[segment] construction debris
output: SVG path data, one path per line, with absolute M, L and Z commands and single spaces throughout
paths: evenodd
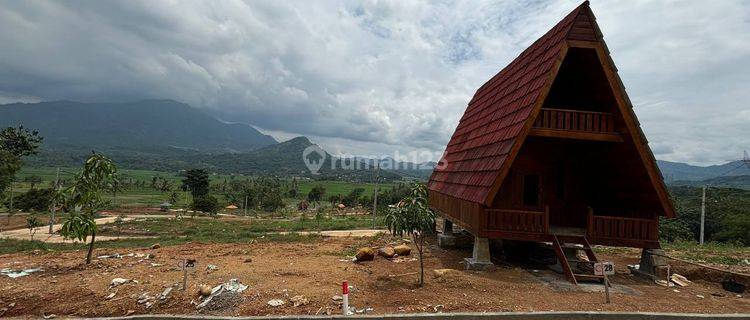
M 119 278 L 113 278 L 110 284 L 110 289 L 127 283 L 132 282 L 137 283 L 137 281 L 131 279 Z
M 306 305 L 309 301 L 307 298 L 301 295 L 297 295 L 295 296 L 294 296 L 289 299 L 293 304 L 294 307 L 303 306 L 301 305 Z
M 273 307 L 278 307 L 284 305 L 285 303 L 283 300 L 279 299 L 272 299 L 267 302 L 267 304 Z
M 0 270 L 0 274 L 6 275 L 10 278 L 16 278 L 26 276 L 32 273 L 42 271 L 42 269 L 40 268 L 33 268 L 21 270 L 14 270 L 7 268 Z
M 670 278 L 671 282 L 672 282 L 682 287 L 684 287 L 690 285 L 691 283 L 693 283 L 683 276 L 675 273 L 676 274 L 672 274 Z
M 170 294 L 173 289 L 173 287 L 169 287 L 165 289 L 158 297 L 160 301 L 164 301 L 168 299 Z
M 209 306 L 209 309 L 213 310 L 216 306 L 211 305 L 212 301 L 216 300 L 219 301 L 230 300 L 234 301 L 237 295 L 242 292 L 249 287 L 240 283 L 238 279 L 230 279 L 228 282 L 218 285 L 212 289 L 210 295 L 203 300 L 197 307 L 199 309 Z
M 154 304 L 154 301 L 155 297 L 150 296 L 148 292 L 145 292 L 139 296 L 137 302 L 139 304 L 144 305 L 146 309 L 150 309 Z

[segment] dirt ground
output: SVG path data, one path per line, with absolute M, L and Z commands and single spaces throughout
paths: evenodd
M 426 283 L 423 288 L 416 287 L 418 261 L 406 257 L 392 261 L 378 257 L 372 262 L 354 263 L 343 256 L 361 246 L 382 246 L 389 239 L 327 237 L 312 243 L 295 243 L 209 244 L 193 243 L 155 249 L 100 249 L 95 252 L 96 257 L 107 254 L 142 254 L 129 257 L 98 259 L 88 266 L 82 263 L 85 252 L 19 253 L 0 256 L 0 268 L 22 269 L 39 267 L 44 270 L 14 279 L 0 275 L 0 317 L 57 315 L 84 316 L 114 316 L 149 313 L 243 315 L 291 315 L 342 312 L 332 297 L 341 293 L 341 282 L 347 279 L 352 287 L 349 303 L 358 309 L 373 308 L 367 313 L 430 312 L 536 311 L 591 310 L 711 313 L 750 313 L 750 299 L 723 290 L 719 284 L 698 279 L 688 287 L 666 288 L 630 275 L 625 266 L 637 262 L 638 256 L 615 253 L 600 256 L 615 262 L 617 267 L 611 304 L 605 304 L 603 292 L 592 292 L 601 285 L 591 285 L 574 288 L 567 285 L 562 276 L 547 270 L 535 270 L 511 266 L 499 266 L 495 272 L 463 272 L 463 258 L 471 255 L 467 249 L 444 250 L 429 244 L 425 263 Z M 212 311 L 198 310 L 194 304 L 199 302 L 197 289 L 201 283 L 212 287 L 234 278 L 249 287 L 239 297 Z M 166 288 L 181 282 L 182 273 L 176 264 L 183 258 L 197 258 L 197 267 L 189 272 L 187 291 L 175 288 L 165 301 L 158 300 L 149 308 L 137 302 L 142 295 L 157 296 Z M 109 288 L 112 278 L 134 279 L 138 281 Z M 295 308 L 289 299 L 300 294 L 310 301 Z M 457 269 L 439 277 L 434 276 L 433 269 Z M 282 306 L 272 307 L 267 302 L 274 299 L 286 301 Z M 207 270 L 207 264 L 216 265 L 217 271 Z M 155 256 L 150 260 L 141 255 L 150 253 Z M 680 266 L 674 266 L 675 272 L 681 272 Z
M 28 213 L 20 213 L 10 216 L 10 220 L 7 214 L 0 214 L 0 231 L 4 231 L 18 229 L 26 229 L 26 220 L 29 215 Z M 50 219 L 49 214 L 38 214 L 37 217 L 39 222 L 44 225 L 48 224 Z M 60 222 L 60 217 L 57 217 L 55 221 Z

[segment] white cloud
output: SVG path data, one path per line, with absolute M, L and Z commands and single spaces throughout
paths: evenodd
M 126 101 L 150 98 L 170 98 L 209 110 L 224 119 L 244 122 L 283 136 L 307 135 L 329 149 L 352 153 L 388 153 L 388 149 L 404 150 L 420 148 L 439 151 L 445 146 L 474 91 L 580 2 L 576 1 L 493 2 L 489 1 L 440 2 L 424 1 L 277 1 L 140 1 L 104 2 L 43 2 L 9 1 L 0 3 L 0 87 L 4 97 L 32 97 L 45 100 Z M 647 135 L 659 158 L 697 163 L 713 163 L 739 157 L 743 149 L 750 149 L 747 124 L 750 42 L 743 40 L 750 31 L 748 2 L 739 1 L 707 2 L 703 1 L 595 1 L 592 6 Z

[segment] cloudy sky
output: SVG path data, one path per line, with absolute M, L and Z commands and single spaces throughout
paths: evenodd
M 81 101 L 129 101 L 153 98 L 172 99 L 188 103 L 227 121 L 248 123 L 282 140 L 304 134 L 333 153 L 368 155 L 420 150 L 441 152 L 475 90 L 580 2 L 576 1 L 204 1 L 4 1 L 0 1 L 0 103 L 67 99 Z M 750 144 L 750 1 L 599 1 L 591 4 L 656 157 L 661 159 L 701 164 L 721 163 L 741 157 Z

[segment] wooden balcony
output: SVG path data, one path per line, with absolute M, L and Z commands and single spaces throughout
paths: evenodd
M 658 247 L 658 219 L 653 219 L 633 218 L 625 217 L 605 216 L 595 215 L 590 211 L 588 215 L 587 232 L 587 237 L 593 242 L 600 244 L 630 244 L 633 246 L 648 246 L 656 244 Z
M 621 142 L 622 140 L 621 136 L 615 129 L 613 115 L 610 113 L 562 109 L 542 108 L 529 134 L 533 136 L 544 137 L 564 138 L 586 140 Z
M 576 228 L 568 227 L 550 226 L 549 208 L 545 207 L 545 211 L 538 211 L 507 209 L 484 209 L 486 228 L 482 234 L 491 238 L 501 238 L 511 240 L 529 241 L 552 242 L 555 236 L 569 241 L 585 237 L 593 244 L 605 245 L 628 246 L 642 248 L 658 248 L 658 219 L 650 219 L 595 215 L 589 211 L 586 224 Z
M 545 235 L 549 233 L 549 213 L 547 208 L 545 211 L 531 211 L 521 210 L 499 209 L 487 209 L 488 216 L 487 225 L 487 229 L 491 232 L 517 233 L 524 234 L 534 234 Z

